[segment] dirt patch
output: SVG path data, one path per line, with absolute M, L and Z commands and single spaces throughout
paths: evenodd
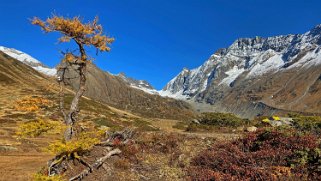
M 0 158 L 1 162 L 0 163 L 0 181 L 23 181 L 30 180 L 32 175 L 33 174 L 37 172 L 40 168 L 44 166 L 50 157 L 49 155 L 40 155 L 42 154 L 36 155 L 21 154 L 9 155 L 2 155 L 2 153 L 1 152 Z

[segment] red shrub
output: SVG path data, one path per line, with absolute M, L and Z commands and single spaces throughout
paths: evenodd
M 245 138 L 227 143 L 220 143 L 215 145 L 211 148 L 202 152 L 192 160 L 188 173 L 190 179 L 195 180 L 268 180 L 283 179 L 291 177 L 304 176 L 316 178 L 320 177 L 318 169 L 294 169 L 303 166 L 291 165 L 291 160 L 300 158 L 296 155 L 297 151 L 308 150 L 314 150 L 320 147 L 317 137 L 312 135 L 300 135 L 291 131 L 284 133 L 277 131 L 259 131 L 254 133 L 249 133 Z M 309 159 L 303 167 L 309 167 Z M 321 158 L 319 157 L 312 162 L 318 162 Z

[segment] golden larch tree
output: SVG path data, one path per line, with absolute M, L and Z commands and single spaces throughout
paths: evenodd
M 72 101 L 68 112 L 64 110 L 63 97 L 63 89 L 62 87 L 64 83 L 64 68 L 61 68 L 62 73 L 58 75 L 58 81 L 61 86 L 60 93 L 61 100 L 60 101 L 60 108 L 64 118 L 64 121 L 67 126 L 64 136 L 65 140 L 68 141 L 75 136 L 74 126 L 77 121 L 76 117 L 79 111 L 79 101 L 85 91 L 86 77 L 86 69 L 87 65 L 90 61 L 87 55 L 85 48 L 90 46 L 95 48 L 101 52 L 106 52 L 110 51 L 110 45 L 114 40 L 114 38 L 109 37 L 103 34 L 103 30 L 102 26 L 98 22 L 97 16 L 92 22 L 84 23 L 81 21 L 80 17 L 68 18 L 60 16 L 53 15 L 52 17 L 48 18 L 44 21 L 36 17 L 32 19 L 32 24 L 40 26 L 43 31 L 47 33 L 52 32 L 57 32 L 61 34 L 61 37 L 59 38 L 59 42 L 68 42 L 73 41 L 77 44 L 78 48 L 76 54 L 71 52 L 65 53 L 63 61 L 69 65 L 77 67 L 77 71 L 79 74 L 79 87 L 76 91 L 75 95 Z

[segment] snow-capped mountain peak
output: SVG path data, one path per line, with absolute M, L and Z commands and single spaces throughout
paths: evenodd
M 57 72 L 58 71 L 54 68 L 49 68 L 41 63 L 40 61 L 25 53 L 15 49 L 6 47 L 0 46 L 0 51 L 1 51 L 6 54 L 13 58 L 18 60 L 22 62 L 36 70 L 46 75 L 51 76 L 55 76 Z
M 220 49 L 212 55 L 210 57 L 204 64 L 194 69 L 189 70 L 185 68 L 164 87 L 160 94 L 166 96 L 181 99 L 188 99 L 192 98 L 206 90 L 210 87 L 217 87 L 232 86 L 235 81 L 241 77 L 247 79 L 254 78 L 269 73 L 273 73 L 294 68 L 303 67 L 307 67 L 321 64 L 321 24 L 320 24 L 304 34 L 294 34 L 270 37 L 265 38 L 257 36 L 253 38 L 240 38 L 236 40 L 227 48 Z

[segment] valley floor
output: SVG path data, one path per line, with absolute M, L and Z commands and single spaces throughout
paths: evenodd
M 50 91 L 47 91 L 43 86 L 36 89 L 32 89 L 28 86 L 16 87 L 9 87 L 0 87 L 0 176 L 0 181 L 19 181 L 30 180 L 33 174 L 37 173 L 53 156 L 43 151 L 47 145 L 54 140 L 59 139 L 59 135 L 42 136 L 35 138 L 27 139 L 19 138 L 16 134 L 18 126 L 23 122 L 39 119 L 44 119 L 56 117 L 51 112 L 57 112 L 56 108 L 51 108 L 41 109 L 37 111 L 26 111 L 16 110 L 17 102 L 31 95 L 35 97 L 43 97 L 49 100 L 56 100 L 56 95 Z M 168 138 L 177 140 L 181 140 L 174 150 L 167 152 L 152 151 L 140 154 L 142 160 L 141 167 L 143 168 L 137 170 L 138 173 L 130 178 L 126 177 L 129 171 L 122 168 L 116 169 L 113 175 L 119 178 L 115 180 L 133 180 L 145 178 L 165 180 L 169 179 L 174 180 L 182 180 L 183 176 L 182 170 L 174 165 L 169 165 L 172 159 L 172 154 L 179 154 L 174 151 L 180 150 L 179 155 L 185 159 L 179 161 L 187 164 L 193 156 L 212 145 L 217 140 L 229 140 L 239 137 L 239 134 L 229 133 L 219 133 L 215 132 L 207 133 L 193 133 L 185 132 L 174 127 L 181 121 L 174 120 L 143 118 L 127 112 L 110 107 L 106 107 L 105 113 L 90 112 L 91 107 L 87 105 L 84 111 L 87 117 L 91 116 L 96 123 L 104 125 L 106 120 L 102 119 L 97 121 L 97 117 L 105 118 L 106 116 L 111 120 L 116 120 L 121 125 L 140 120 L 136 126 L 143 127 L 140 131 L 138 138 L 145 144 L 150 144 L 149 139 L 159 139 L 160 146 Z M 150 167 L 153 167 L 152 171 L 142 171 Z M 94 179 L 98 175 L 94 175 L 86 180 Z M 172 173 L 173 169 L 177 171 Z M 153 149 L 154 145 L 149 149 Z M 117 126 L 116 124 L 110 126 Z

